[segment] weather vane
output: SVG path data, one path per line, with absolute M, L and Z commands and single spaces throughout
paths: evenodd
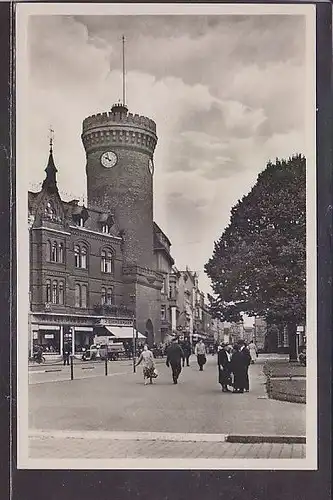
M 54 134 L 54 130 L 51 125 L 49 129 L 49 135 L 50 147 L 51 152 L 53 147 Z

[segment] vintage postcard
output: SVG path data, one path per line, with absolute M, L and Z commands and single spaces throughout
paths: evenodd
M 25 3 L 16 5 L 16 77 L 18 289 L 17 385 L 18 389 L 17 454 L 19 469 L 243 469 L 317 470 L 316 196 L 315 9 L 312 5 L 100 4 Z

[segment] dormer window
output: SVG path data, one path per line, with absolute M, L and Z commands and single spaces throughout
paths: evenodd
M 114 224 L 114 220 L 112 214 L 102 213 L 99 218 L 99 222 L 102 233 L 107 234 L 109 234 L 111 230 L 111 228 Z
M 87 209 L 83 206 L 76 205 L 72 211 L 72 217 L 75 224 L 80 227 L 84 227 L 87 220 L 89 216 Z

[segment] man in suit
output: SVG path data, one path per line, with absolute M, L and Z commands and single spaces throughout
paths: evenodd
M 249 392 L 249 375 L 248 373 L 249 367 L 251 363 L 251 355 L 249 350 L 244 340 L 240 340 L 239 343 L 240 349 L 240 353 L 243 355 L 245 368 L 245 386 L 244 388 L 245 392 Z
M 170 345 L 167 350 L 167 355 L 166 364 L 168 367 L 171 366 L 172 372 L 173 383 L 176 384 L 178 383 L 178 378 L 181 372 L 182 367 L 181 364 L 183 359 L 183 362 L 185 358 L 184 353 L 178 342 L 178 337 L 174 337 Z
M 230 392 L 227 385 L 231 385 L 231 373 L 230 366 L 231 356 L 228 350 L 228 344 L 223 344 L 220 346 L 218 346 L 218 372 L 219 382 L 222 388 L 222 392 Z
M 192 351 L 192 347 L 190 342 L 188 338 L 185 338 L 185 339 L 182 345 L 183 353 L 184 351 L 183 368 L 185 365 L 185 359 L 186 361 L 186 366 L 189 366 L 189 359 L 191 355 Z

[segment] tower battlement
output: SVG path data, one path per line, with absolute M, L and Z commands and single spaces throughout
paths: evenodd
M 154 121 L 149 118 L 137 114 L 127 113 L 122 112 L 117 110 L 117 106 L 114 106 L 115 111 L 104 112 L 92 115 L 84 119 L 83 124 L 83 133 L 89 131 L 93 128 L 99 128 L 104 126 L 108 127 L 112 127 L 115 125 L 119 125 L 136 127 L 145 129 L 152 132 L 156 135 L 156 125 Z
M 111 111 L 92 115 L 84 119 L 83 123 L 82 140 L 86 151 L 92 151 L 101 147 L 116 146 L 139 149 L 151 155 L 153 154 L 157 143 L 156 128 L 155 122 L 147 117 L 136 114 L 128 113 L 125 105 L 114 105 Z

